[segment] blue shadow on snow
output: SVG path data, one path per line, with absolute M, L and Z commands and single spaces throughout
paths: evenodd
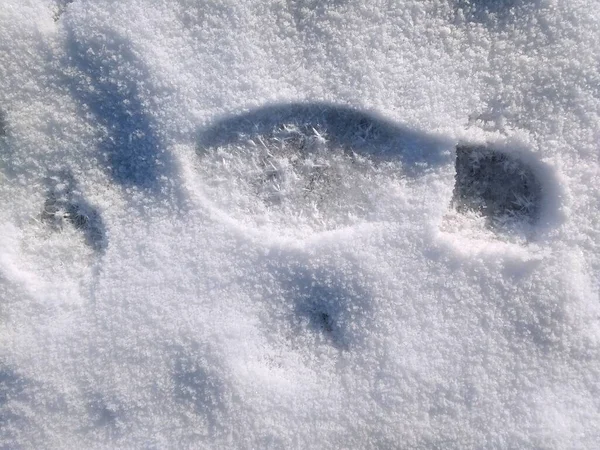
M 173 170 L 172 158 L 165 146 L 157 126 L 148 113 L 142 102 L 138 80 L 148 78 L 147 70 L 130 49 L 127 41 L 117 36 L 108 36 L 84 41 L 70 32 L 67 43 L 67 62 L 75 72 L 67 81 L 74 99 L 84 108 L 84 113 L 89 114 L 107 131 L 101 135 L 98 150 L 101 162 L 115 182 L 125 187 L 134 187 L 160 194 L 166 187 L 165 182 Z
M 321 102 L 268 105 L 248 112 L 219 120 L 198 133 L 198 150 L 201 154 L 208 149 L 244 143 L 255 138 L 268 137 L 286 126 L 293 125 L 301 129 L 312 129 L 324 135 L 331 146 L 339 147 L 345 151 L 372 157 L 374 161 L 399 160 L 403 163 L 403 169 L 407 175 L 418 176 L 427 168 L 449 163 L 449 159 L 446 151 L 452 149 L 452 144 L 441 139 L 387 120 L 375 114 L 361 111 L 351 107 Z

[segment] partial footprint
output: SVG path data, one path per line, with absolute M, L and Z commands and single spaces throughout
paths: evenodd
M 22 228 L 8 242 L 15 246 L 4 262 L 3 270 L 14 271 L 18 267 L 27 282 L 21 287 L 37 301 L 46 304 L 82 304 L 89 293 L 90 286 L 93 284 L 108 243 L 106 227 L 99 211 L 86 198 L 70 170 L 60 170 L 49 173 L 45 179 L 34 185 L 46 196 L 40 195 L 37 214 L 27 212 L 22 214 Z
M 41 216 L 42 222 L 47 224 L 53 231 L 60 231 L 66 226 L 71 226 L 82 233 L 86 244 L 96 252 L 102 252 L 106 248 L 107 242 L 105 227 L 98 211 L 86 201 L 78 190 L 73 175 L 68 171 L 63 171 L 49 175 L 47 181 L 47 196 Z

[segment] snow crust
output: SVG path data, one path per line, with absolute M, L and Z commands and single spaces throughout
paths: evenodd
M 600 17 L 596 3 L 589 0 L 404 0 L 400 1 L 304 0 L 3 0 L 0 10 L 0 324 L 0 448 L 425 448 L 562 448 L 595 449 L 600 441 L 600 70 Z

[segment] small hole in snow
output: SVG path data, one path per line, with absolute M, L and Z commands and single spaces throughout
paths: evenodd
M 321 313 L 319 316 L 319 321 L 321 325 L 320 328 L 322 328 L 325 332 L 330 333 L 334 332 L 333 331 L 333 323 L 331 318 L 329 314 L 327 313 Z

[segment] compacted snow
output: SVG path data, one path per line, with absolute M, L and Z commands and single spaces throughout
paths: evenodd
M 593 0 L 359 0 L 2 0 L 0 10 L 0 439 L 1 449 L 74 448 L 170 448 L 595 449 L 600 441 L 600 4 Z

